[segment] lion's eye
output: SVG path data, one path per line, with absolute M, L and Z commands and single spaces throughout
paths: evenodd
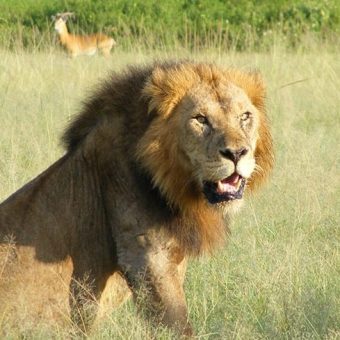
M 243 113 L 241 117 L 241 121 L 246 121 L 251 117 L 251 113 L 247 111 L 248 112 Z
M 202 115 L 198 115 L 194 118 L 201 124 L 207 125 L 208 123 L 208 121 L 206 117 Z

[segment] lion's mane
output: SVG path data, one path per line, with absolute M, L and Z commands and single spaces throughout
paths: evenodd
M 255 156 L 256 162 L 256 170 L 247 184 L 249 193 L 259 186 L 268 176 L 273 165 L 273 151 L 272 140 L 265 111 L 265 87 L 258 73 L 246 73 L 231 69 L 224 71 L 212 64 L 177 62 L 152 65 L 152 67 L 132 68 L 122 75 L 114 74 L 86 104 L 83 113 L 74 120 L 64 135 L 63 140 L 69 152 L 74 149 L 105 122 L 116 121 L 120 129 L 110 129 L 106 139 L 110 141 L 121 140 L 126 149 L 124 155 L 128 160 L 126 164 L 136 164 L 145 170 L 155 188 L 160 191 L 160 195 L 178 218 L 176 222 L 169 223 L 169 227 L 185 252 L 196 255 L 206 251 L 210 252 L 219 244 L 223 243 L 226 228 L 224 218 L 220 212 L 208 204 L 202 194 L 197 189 L 192 181 L 190 169 L 185 168 L 178 153 L 178 140 L 176 136 L 176 126 L 169 121 L 173 111 L 186 93 L 194 84 L 205 83 L 213 87 L 220 81 L 230 81 L 244 90 L 260 113 L 260 122 Z M 104 159 L 109 154 L 104 143 L 97 146 L 97 151 Z

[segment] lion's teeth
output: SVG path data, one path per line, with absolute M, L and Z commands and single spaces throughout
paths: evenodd
M 227 183 L 223 183 L 222 181 L 218 181 L 217 186 L 217 192 L 221 193 L 234 192 L 236 191 L 236 188 L 234 186 Z
M 226 190 L 227 185 L 223 183 L 220 181 L 218 181 L 217 190 L 219 192 L 225 192 Z
M 239 180 L 236 185 L 236 189 L 238 190 L 240 188 L 241 184 L 241 182 L 243 181 Z

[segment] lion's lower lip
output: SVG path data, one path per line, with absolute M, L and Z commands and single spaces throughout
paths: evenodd
M 242 198 L 245 184 L 245 179 L 235 173 L 234 174 L 225 179 L 215 182 L 205 181 L 203 187 L 203 191 L 205 195 L 209 202 L 213 204 Z

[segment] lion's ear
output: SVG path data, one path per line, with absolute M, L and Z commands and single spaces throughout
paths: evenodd
M 266 89 L 263 79 L 260 73 L 258 72 L 252 72 L 245 74 L 245 78 L 242 82 L 242 86 L 252 102 L 255 107 L 262 111 L 265 109 L 265 105 Z
M 263 79 L 260 73 L 256 72 L 254 72 L 250 74 L 250 76 L 252 80 L 251 85 L 248 90 L 248 94 L 251 99 L 252 103 L 260 110 L 264 110 L 265 109 L 265 105 L 266 89 Z
M 262 77 L 260 73 L 255 71 L 256 72 L 251 72 L 247 73 L 245 72 L 241 72 L 238 70 L 228 70 L 226 75 L 228 79 L 229 79 L 238 86 L 242 88 L 246 93 L 250 99 L 254 106 L 256 106 L 260 111 L 264 110 L 265 104 L 266 88 Z
M 187 69 L 181 65 L 176 66 L 165 69 L 158 66 L 153 71 L 146 83 L 142 92 L 144 97 L 148 100 L 149 105 L 148 110 L 149 112 L 154 111 L 161 115 L 168 116 L 183 97 L 188 89 L 192 86 L 192 83 L 196 80 L 191 69 Z
M 167 114 L 170 109 L 171 109 L 172 105 L 170 98 L 166 91 L 166 75 L 164 70 L 158 67 L 153 70 L 151 75 L 147 81 L 142 91 L 143 95 L 148 101 L 148 112 L 155 111 L 161 114 Z

